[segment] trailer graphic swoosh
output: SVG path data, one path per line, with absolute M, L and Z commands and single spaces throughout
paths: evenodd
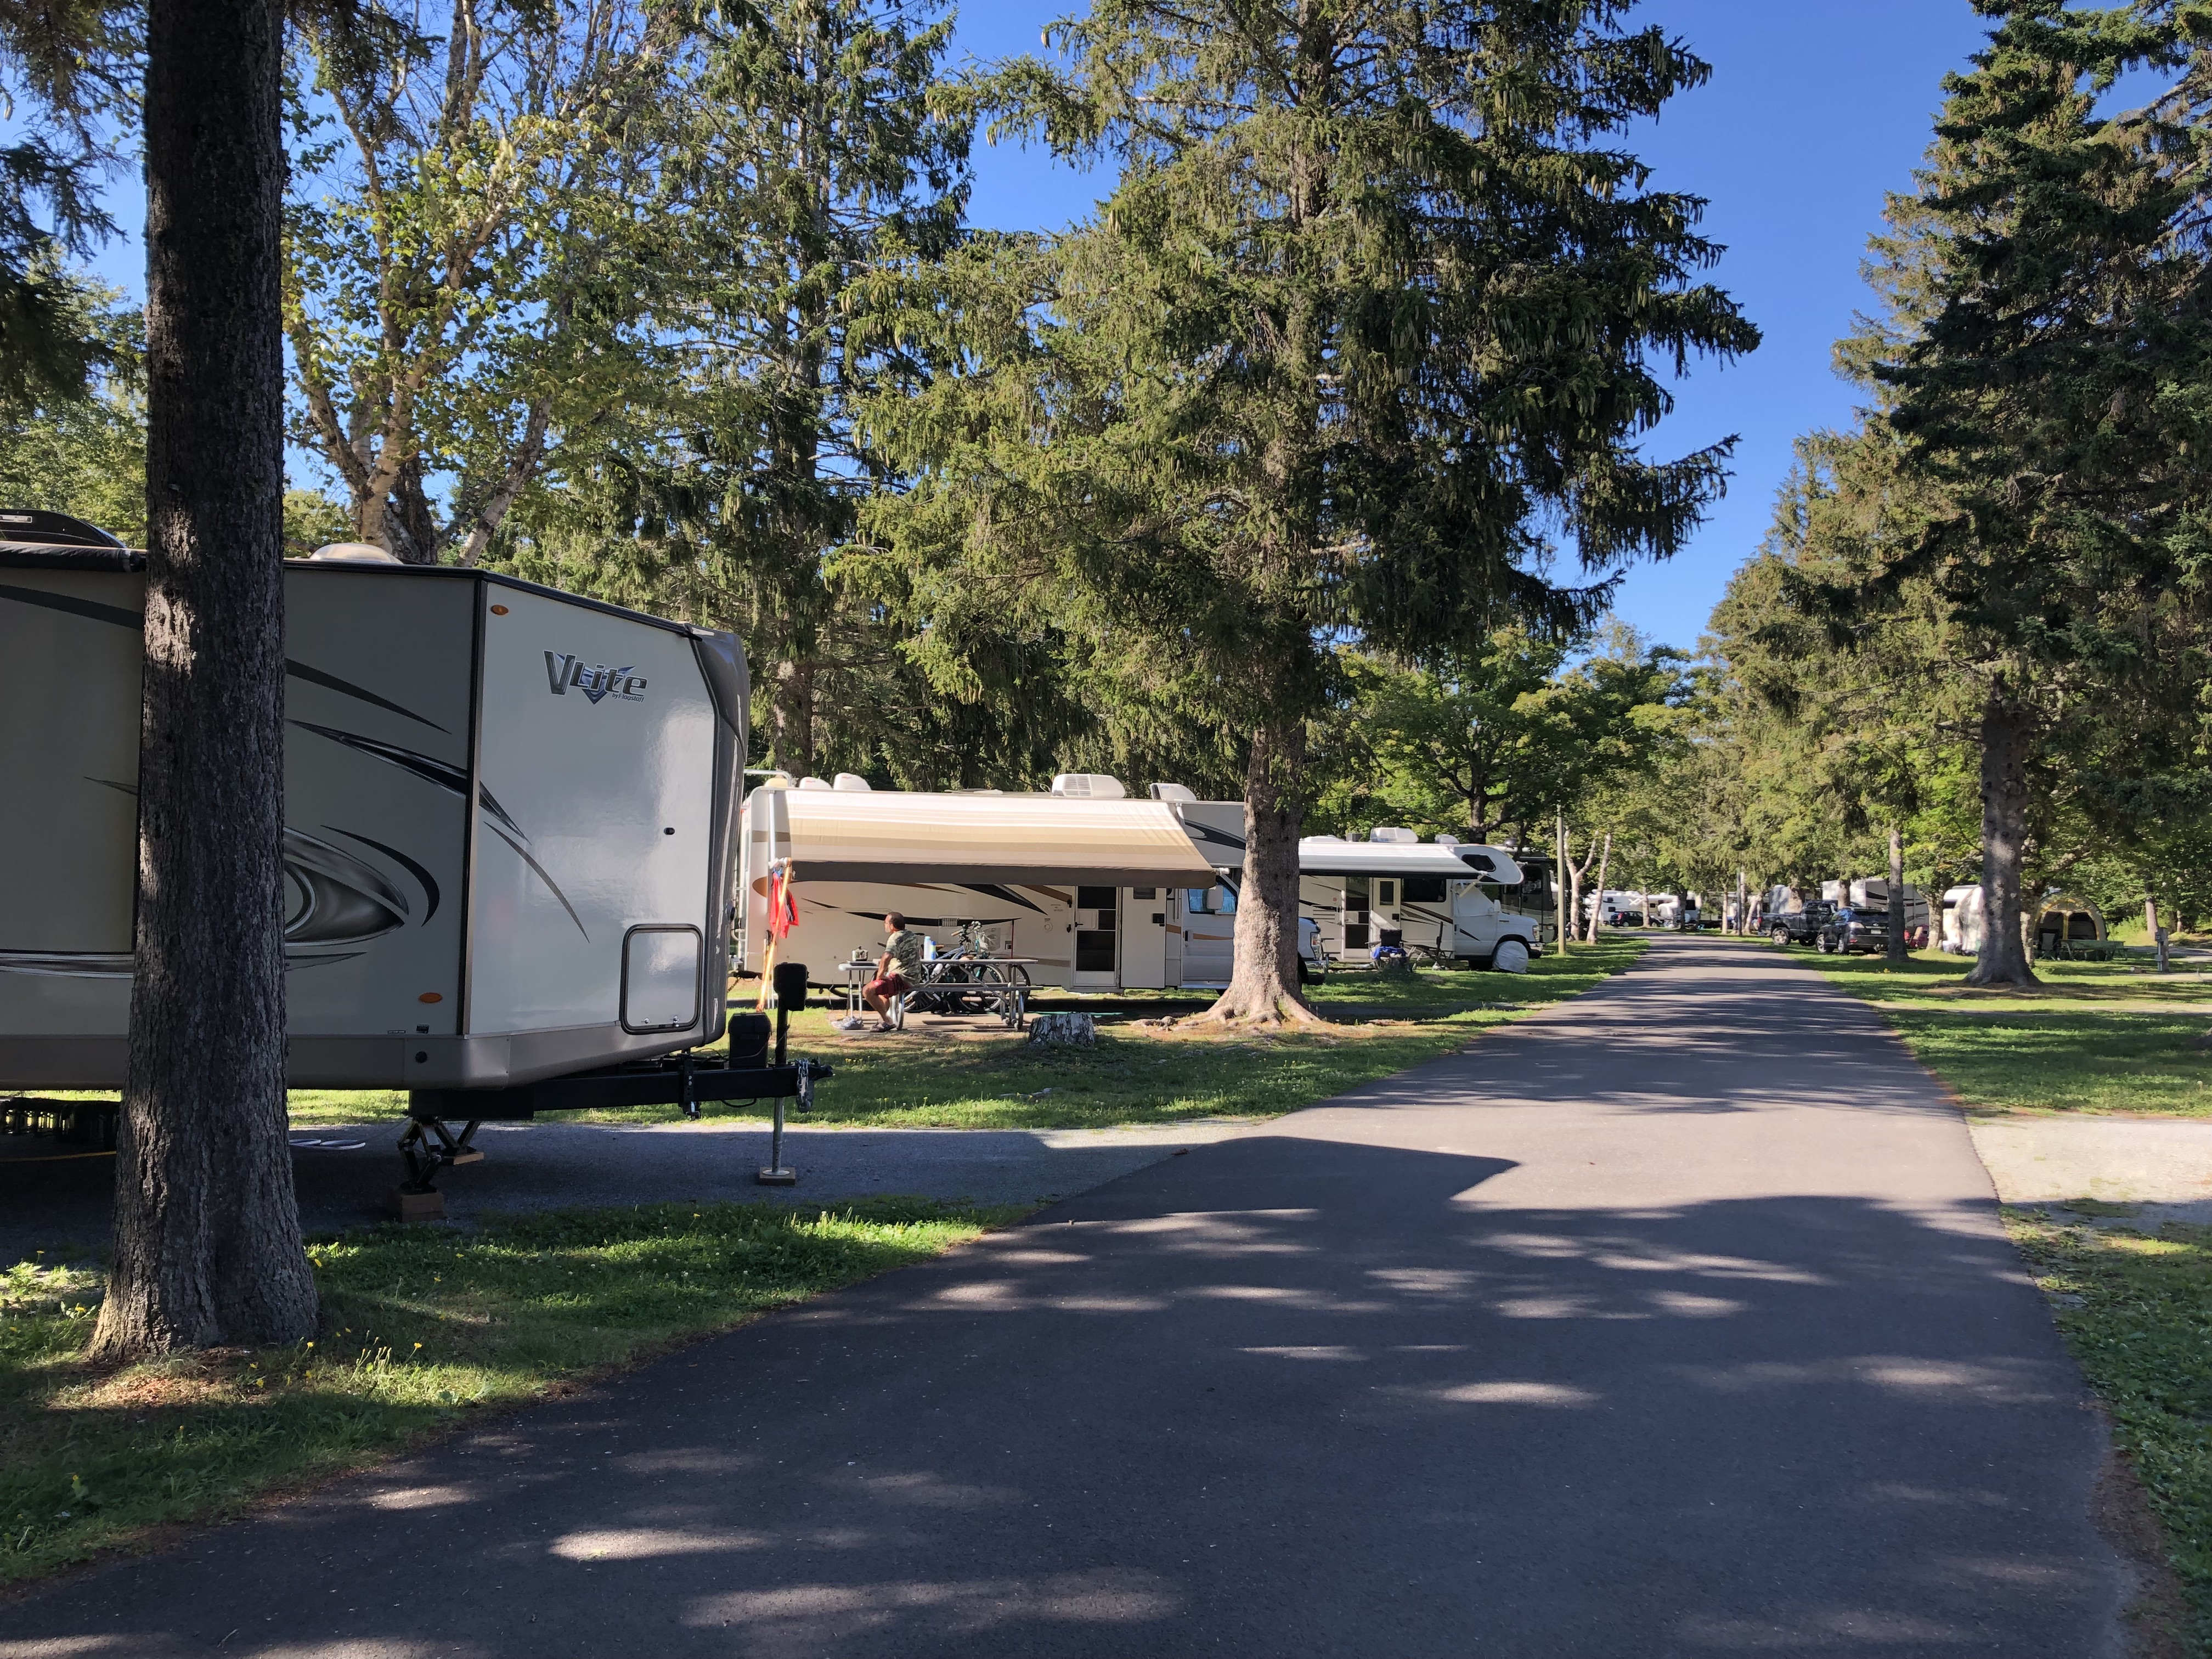
M 590 937 L 576 912 L 550 876 L 526 849 L 523 843 L 495 824 L 493 830 L 512 848 L 544 884 L 588 943 Z
M 80 978 L 130 979 L 134 970 L 134 957 L 126 953 L 30 951 L 0 951 L 0 972 Z M 353 951 L 311 955 L 293 953 L 287 950 L 286 971 L 354 960 L 365 952 Z
M 288 826 L 283 830 L 281 857 L 285 873 L 300 892 L 299 907 L 288 909 L 285 934 L 288 945 L 365 942 L 403 926 L 411 908 L 405 897 L 372 866 L 340 848 Z M 385 851 L 422 880 L 434 913 L 439 897 L 436 884 L 419 865 L 396 850 L 330 825 L 325 827 Z M 137 787 L 115 781 L 88 777 L 86 781 L 134 798 Z
M 325 824 L 325 829 L 364 844 L 383 854 L 409 871 L 422 886 L 428 900 L 428 907 L 422 920 L 424 926 L 434 916 L 441 902 L 441 890 L 435 879 L 423 866 L 400 850 L 369 837 L 332 825 Z
M 465 799 L 468 779 L 465 770 L 429 757 L 349 732 L 296 720 L 289 723 L 399 768 Z M 590 936 L 576 911 L 555 881 L 528 850 L 530 837 L 480 783 L 477 796 L 481 807 L 496 821 L 490 826 L 518 854 L 552 894 L 588 942 Z
M 398 767 L 465 799 L 467 792 L 467 774 L 463 769 L 398 746 L 310 722 L 295 720 L 287 722 Z M 527 843 L 529 836 L 481 783 L 477 791 L 478 802 L 515 836 Z
M 39 590 L 0 584 L 0 597 L 70 615 L 106 623 L 143 633 L 143 614 L 125 608 Z M 388 711 L 441 732 L 448 729 L 389 699 L 341 678 L 288 658 L 285 665 L 288 675 Z
M 286 873 L 301 895 L 300 907 L 287 918 L 285 936 L 289 945 L 361 944 L 404 927 L 410 908 L 404 897 L 376 870 L 350 854 L 289 827 L 283 831 L 283 862 Z

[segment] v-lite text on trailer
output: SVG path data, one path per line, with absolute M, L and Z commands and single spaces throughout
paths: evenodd
M 553 695 L 563 695 L 571 685 L 580 690 L 593 705 L 610 695 L 629 701 L 642 701 L 647 679 L 634 677 L 632 665 L 611 669 L 603 665 L 586 665 L 580 657 L 547 651 L 544 654 L 550 687 Z

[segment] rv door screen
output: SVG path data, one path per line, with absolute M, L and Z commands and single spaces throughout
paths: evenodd
M 629 930 L 624 939 L 621 1023 L 632 1033 L 684 1029 L 695 1023 L 699 1011 L 702 979 L 702 934 L 695 926 L 639 926 Z

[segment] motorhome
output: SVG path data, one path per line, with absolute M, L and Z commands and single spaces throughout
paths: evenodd
M 1409 830 L 1387 827 L 1373 830 L 1364 842 L 1330 836 L 1307 837 L 1300 842 L 1301 913 L 1316 921 L 1323 950 L 1334 960 L 1364 960 L 1378 946 L 1397 945 L 1434 959 L 1521 972 L 1541 948 L 1536 921 L 1506 909 L 1498 892 L 1521 884 L 1523 872 L 1512 855 L 1497 846 L 1462 844 L 1447 835 L 1424 844 Z
M 831 781 L 775 776 L 745 799 L 740 830 L 742 910 L 736 948 L 739 971 L 758 975 L 768 954 L 767 910 L 773 871 L 787 870 L 798 921 L 778 955 L 809 965 L 816 981 L 834 985 L 842 963 L 876 958 L 882 948 L 884 915 L 896 911 L 939 951 L 962 948 L 963 941 L 994 956 L 1020 959 L 1030 982 L 1079 991 L 1161 988 L 1194 982 L 1185 950 L 1183 900 L 1206 895 L 1220 878 L 1166 802 L 1127 799 L 1117 780 L 1087 775 L 1063 775 L 1050 793 L 878 792 L 852 774 Z
M 830 780 L 774 777 L 745 800 L 738 970 L 757 975 L 765 959 L 770 873 L 781 863 L 792 872 L 797 926 L 780 951 L 830 984 L 842 965 L 880 952 L 884 915 L 896 910 L 940 952 L 970 946 L 1019 960 L 1031 982 L 1077 991 L 1224 987 L 1231 978 L 1246 822 L 1243 802 L 1204 802 L 1182 786 L 1155 784 L 1146 799 L 1131 799 L 1119 780 L 1099 775 L 1063 775 L 1048 793 L 878 792 L 856 775 Z M 1507 940 L 1503 965 L 1522 964 L 1540 947 L 1538 924 L 1507 910 L 1495 895 L 1522 879 L 1517 862 L 1498 848 L 1414 842 L 1408 831 L 1386 831 L 1364 843 L 1312 836 L 1301 843 L 1301 909 L 1316 947 L 1334 961 L 1360 961 L 1385 939 L 1443 958 L 1494 964 Z
M 731 635 L 656 618 L 477 569 L 404 566 L 369 548 L 287 562 L 283 866 L 289 1079 L 296 1085 L 357 1089 L 497 1090 L 690 1048 L 715 1040 L 726 1023 L 724 934 L 748 691 L 744 653 Z M 0 777 L 15 807 L 0 819 L 0 1087 L 112 1091 L 124 1078 L 132 971 L 144 559 L 100 532 L 57 514 L 0 513 L 0 658 L 9 663 L 11 693 L 0 705 Z

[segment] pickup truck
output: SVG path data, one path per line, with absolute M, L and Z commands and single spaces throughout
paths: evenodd
M 1802 910 L 1773 915 L 1769 920 L 1769 938 L 1777 945 L 1814 945 L 1832 917 L 1835 907 L 1822 902 L 1807 905 Z

